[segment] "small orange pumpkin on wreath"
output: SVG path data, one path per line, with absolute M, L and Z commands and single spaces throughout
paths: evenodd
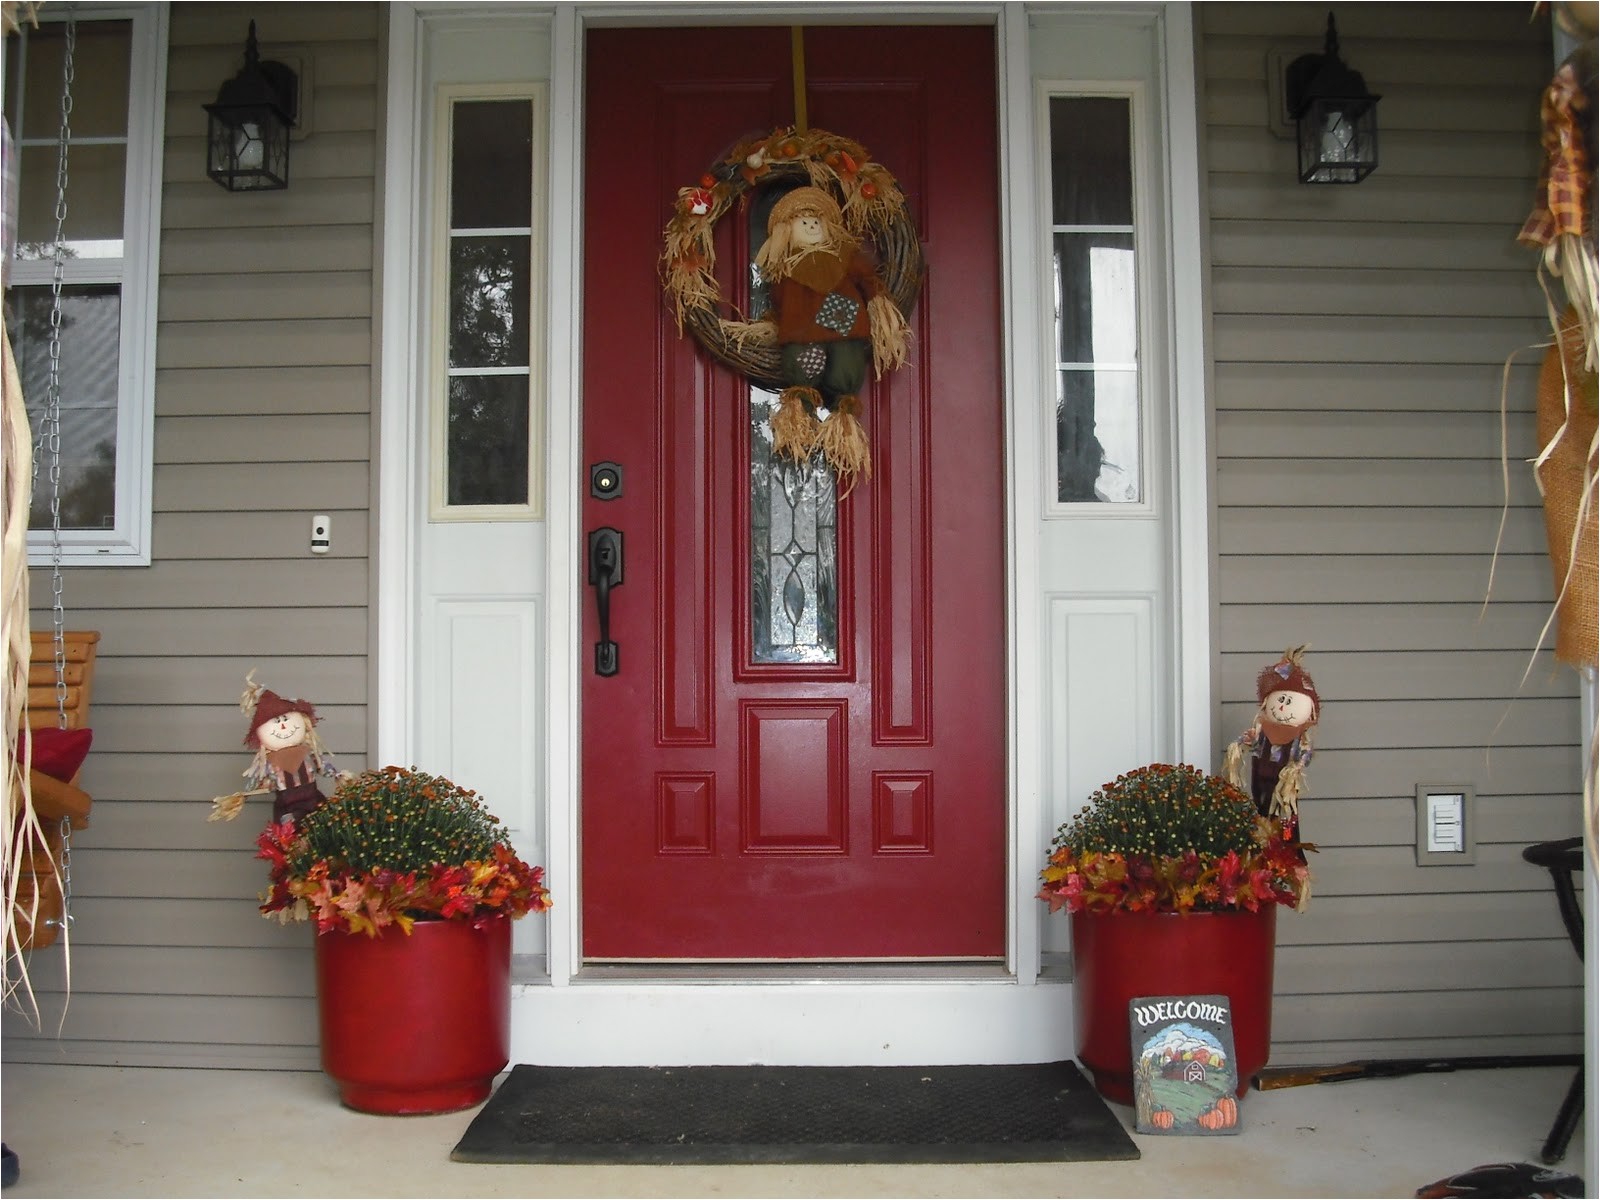
M 759 387 L 783 389 L 772 421 L 774 454 L 800 462 L 818 454 L 834 468 L 844 494 L 871 472 L 870 445 L 859 421 L 859 397 L 869 359 L 877 376 L 905 363 L 911 339 L 908 318 L 922 283 L 925 260 L 903 194 L 891 174 L 857 142 L 822 130 L 786 128 L 741 142 L 707 171 L 696 185 L 679 189 L 673 216 L 666 227 L 660 265 L 665 289 L 681 334 L 687 330 L 709 354 Z M 752 321 L 727 316 L 715 271 L 715 225 L 731 208 L 744 208 L 757 187 L 784 188 L 767 219 L 767 238 L 754 258 L 770 293 L 768 307 Z

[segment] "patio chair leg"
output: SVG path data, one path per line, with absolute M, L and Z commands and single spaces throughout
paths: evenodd
M 1541 1161 L 1547 1165 L 1554 1165 L 1564 1157 L 1570 1140 L 1584 1108 L 1584 1069 L 1580 1066 L 1576 1073 L 1554 1123 L 1541 1151 Z

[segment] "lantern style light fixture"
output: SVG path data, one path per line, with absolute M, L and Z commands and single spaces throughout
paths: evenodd
M 1294 60 L 1285 70 L 1284 95 L 1290 113 L 1296 121 L 1299 153 L 1299 178 L 1302 183 L 1327 184 L 1358 183 L 1378 166 L 1378 135 L 1376 109 L 1380 96 L 1368 92 L 1361 74 L 1349 68 L 1340 58 L 1334 16 L 1329 11 L 1324 54 L 1306 54 Z
M 229 191 L 279 190 L 288 187 L 290 131 L 297 119 L 298 80 L 294 71 L 280 62 L 260 60 L 254 20 L 250 22 L 243 69 L 232 79 L 223 84 L 214 103 L 204 106 L 209 115 L 208 126 L 207 175 Z

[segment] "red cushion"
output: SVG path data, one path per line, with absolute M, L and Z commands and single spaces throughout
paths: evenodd
M 69 782 L 77 775 L 89 751 L 93 732 L 88 728 L 62 729 L 55 727 L 44 727 L 32 731 L 32 769 L 62 782 Z M 23 753 L 22 738 L 18 737 L 16 755 L 20 762 Z

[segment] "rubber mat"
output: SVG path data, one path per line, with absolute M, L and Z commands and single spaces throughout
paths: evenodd
M 618 1067 L 582 1068 L 516 1065 L 472 1122 L 452 1153 L 454 1161 L 481 1163 L 692 1164 L 779 1163 L 931 1163 L 1131 1160 L 1140 1153 L 1116 1116 L 1073 1062 L 1051 1064 L 914 1067 Z

